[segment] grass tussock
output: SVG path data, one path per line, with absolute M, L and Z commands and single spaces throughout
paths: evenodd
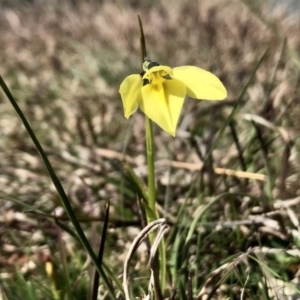
M 198 102 L 187 98 L 175 140 L 155 127 L 157 187 L 157 200 L 160 213 L 167 219 L 170 229 L 166 237 L 168 268 L 167 299 L 288 299 L 288 295 L 297 295 L 300 256 L 299 215 L 299 153 L 300 111 L 299 98 L 300 42 L 297 15 L 288 14 L 281 10 L 271 10 L 266 6 L 254 7 L 251 1 L 206 1 L 146 1 L 142 2 L 102 1 L 96 2 L 34 3 L 0 8 L 0 71 L 44 149 L 68 196 L 71 204 L 93 247 L 97 250 L 107 210 L 106 203 L 110 201 L 109 226 L 105 239 L 104 261 L 116 278 L 120 278 L 126 254 L 132 241 L 141 229 L 140 210 L 137 200 L 142 198 L 142 192 L 124 165 L 124 159 L 145 183 L 147 175 L 145 149 L 144 116 L 139 112 L 128 121 L 124 118 L 118 89 L 120 83 L 129 73 L 140 73 L 138 14 L 144 23 L 148 54 L 152 60 L 169 66 L 195 65 L 211 71 L 221 79 L 229 93 L 227 100 L 220 102 Z M 0 266 L 1 292 L 9 299 L 91 299 L 94 273 L 89 260 L 65 214 L 56 191 L 38 154 L 22 124 L 2 91 L 0 97 L 0 201 Z M 132 293 L 141 298 L 147 289 L 149 275 L 145 250 L 140 247 L 131 264 L 129 275 Z M 99 299 L 111 299 L 100 280 Z M 124 299 L 115 280 L 113 288 L 117 299 Z

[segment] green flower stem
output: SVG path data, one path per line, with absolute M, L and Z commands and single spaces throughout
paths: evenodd
M 146 125 L 146 150 L 147 154 L 148 176 L 148 205 L 152 213 L 149 213 L 146 209 L 147 224 L 154 220 L 153 217 L 154 215 L 158 220 L 159 215 L 155 205 L 156 201 L 155 175 L 154 156 L 154 147 L 152 126 L 152 122 L 146 115 L 145 119 Z M 160 273 L 160 278 L 161 286 L 160 286 L 162 293 L 165 289 L 166 282 L 166 247 L 164 239 L 162 239 L 159 248 L 159 257 L 160 265 L 159 263 Z M 150 234 L 150 241 L 151 243 L 154 237 Z
M 147 209 L 145 209 L 147 221 L 148 224 L 155 219 L 153 217 L 159 218 L 159 215 L 156 209 L 155 203 L 156 201 L 155 176 L 154 155 L 154 145 L 153 138 L 152 121 L 145 115 L 146 140 L 147 161 L 148 169 L 148 198 Z M 160 287 L 163 294 L 165 289 L 166 283 L 166 248 L 164 239 L 162 239 L 159 248 L 159 262 L 160 280 L 161 284 Z M 146 45 L 145 40 L 142 23 L 140 17 L 138 16 L 139 25 L 140 31 L 141 59 L 141 67 L 143 64 L 144 60 L 147 55 Z M 150 235 L 150 244 L 153 240 L 153 237 L 154 236 Z M 143 72 L 143 66 L 141 71 Z
M 152 126 L 152 122 L 146 115 L 145 119 L 146 125 L 146 150 L 147 154 L 148 176 L 148 205 L 149 207 L 153 212 L 157 219 L 159 217 L 155 205 L 156 198 L 155 183 L 155 176 L 154 155 L 154 150 L 153 135 Z M 149 223 L 154 220 L 147 214 L 148 223 Z

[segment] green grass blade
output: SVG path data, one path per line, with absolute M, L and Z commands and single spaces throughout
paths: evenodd
M 71 206 L 68 198 L 61 184 L 61 183 L 52 167 L 52 166 L 41 145 L 35 135 L 25 116 L 17 103 L 14 98 L 12 94 L 1 76 L 0 77 L 0 85 L 10 102 L 22 121 L 36 148 L 39 153 L 53 183 L 59 195 L 67 214 L 75 229 L 82 244 L 88 253 L 96 267 L 101 276 L 106 287 L 112 299 L 116 299 L 114 294 L 113 289 L 107 278 L 105 273 L 102 268 L 98 263 L 97 257 L 94 252 L 83 231 L 79 223 Z
M 263 54 L 255 66 L 246 84 L 242 90 L 230 114 L 226 120 L 223 126 L 220 130 L 217 137 L 216 138 L 211 147 L 207 153 L 203 161 L 207 161 L 215 148 L 217 145 L 223 133 L 228 125 L 229 125 L 233 118 L 236 110 L 247 91 L 254 78 L 256 74 L 256 72 L 264 60 L 268 51 L 268 48 Z
M 131 180 L 136 186 L 140 192 L 144 199 L 144 200 L 148 202 L 148 195 L 147 190 L 145 186 L 141 180 L 136 174 L 133 169 L 128 163 L 124 163 L 124 167 L 125 169 L 128 173 L 129 177 Z
M 70 273 L 67 261 L 66 252 L 65 246 L 62 239 L 61 229 L 57 224 L 56 229 L 57 235 L 57 239 L 59 247 L 60 260 L 62 268 L 62 275 L 64 279 L 64 283 L 66 292 L 66 297 L 68 300 L 72 300 L 73 298 L 69 273 Z
M 102 265 L 104 250 L 105 243 L 108 226 L 109 218 L 109 213 L 110 203 L 108 202 L 106 207 L 105 216 L 102 233 L 99 249 L 98 254 L 98 261 L 100 265 Z M 99 273 L 95 271 L 93 284 L 92 291 L 92 300 L 97 300 L 98 296 L 99 280 Z

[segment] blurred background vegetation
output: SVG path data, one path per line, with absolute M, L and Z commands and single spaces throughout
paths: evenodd
M 295 288 L 287 291 L 282 287 L 297 286 L 299 273 L 299 196 L 300 68 L 300 19 L 296 1 L 294 13 L 267 1 L 226 0 L 178 1 L 83 1 L 22 1 L 0 1 L 0 72 L 30 123 L 62 182 L 77 216 L 84 218 L 83 227 L 96 250 L 102 228 L 104 208 L 109 198 L 111 203 L 110 224 L 106 242 L 105 262 L 116 276 L 121 274 L 125 256 L 132 241 L 141 228 L 137 200 L 141 193 L 124 169 L 123 160 L 128 161 L 138 175 L 146 182 L 147 171 L 145 157 L 144 116 L 139 112 L 128 120 L 124 118 L 121 101 L 118 91 L 121 81 L 129 74 L 140 72 L 139 33 L 137 15 L 141 17 L 144 27 L 149 57 L 153 60 L 169 66 L 194 65 L 211 71 L 221 79 L 228 91 L 228 99 L 221 102 L 194 101 L 187 98 L 175 140 L 155 126 L 157 194 L 161 215 L 166 217 L 171 228 L 167 241 L 170 272 L 169 286 L 177 290 L 177 299 L 237 299 L 243 295 L 244 299 L 287 299 L 285 293 L 296 294 Z M 58 196 L 34 146 L 17 115 L 4 94 L 0 92 L 0 279 L 4 297 L 8 299 L 55 299 L 51 281 L 44 270 L 46 261 L 52 261 L 61 300 L 67 294 L 65 285 L 69 285 L 74 299 L 88 299 L 92 275 L 87 256 L 78 242 L 43 214 L 56 215 L 65 226 L 69 225 Z M 145 254 L 141 249 L 132 268 L 133 288 L 137 296 L 146 290 L 148 281 Z M 188 230 L 202 208 L 216 198 L 220 199 L 196 222 L 191 241 L 185 245 Z M 99 299 L 110 299 L 100 284 Z M 62 252 L 68 262 L 62 267 Z M 67 264 L 67 278 L 61 275 Z

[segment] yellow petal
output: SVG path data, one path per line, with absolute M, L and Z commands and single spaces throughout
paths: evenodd
M 183 104 L 186 91 L 185 85 L 181 81 L 175 80 L 167 80 L 161 85 L 154 85 L 148 84 L 142 88 L 142 93 L 143 99 L 141 103 L 141 108 L 147 116 L 161 127 L 165 131 L 173 136 L 175 136 L 177 124 L 179 119 Z
M 123 103 L 125 117 L 127 118 L 131 115 L 137 110 L 138 106 L 141 101 L 142 98 L 141 93 L 142 84 L 142 80 L 140 75 L 135 74 L 129 76 L 125 78 L 123 82 L 121 83 L 119 92 L 120 92 Z
M 167 97 L 163 88 L 163 85 L 153 85 L 149 84 L 142 87 L 142 100 L 140 104 L 141 109 L 150 119 L 156 123 L 165 131 L 173 135 L 174 135 L 174 127 L 169 109 Z
M 187 88 L 187 95 L 191 97 L 196 99 L 213 100 L 222 100 L 227 97 L 227 93 L 226 89 L 219 79 L 213 74 L 207 71 L 197 67 L 191 66 L 182 66 L 180 67 L 173 68 L 173 78 L 177 79 L 184 83 Z
M 172 123 L 172 128 L 173 129 L 168 132 L 173 136 L 175 136 L 177 125 L 180 115 L 184 101 L 186 93 L 186 88 L 184 84 L 182 82 L 175 79 L 171 79 L 173 80 L 166 80 L 163 84 L 167 97 Z

